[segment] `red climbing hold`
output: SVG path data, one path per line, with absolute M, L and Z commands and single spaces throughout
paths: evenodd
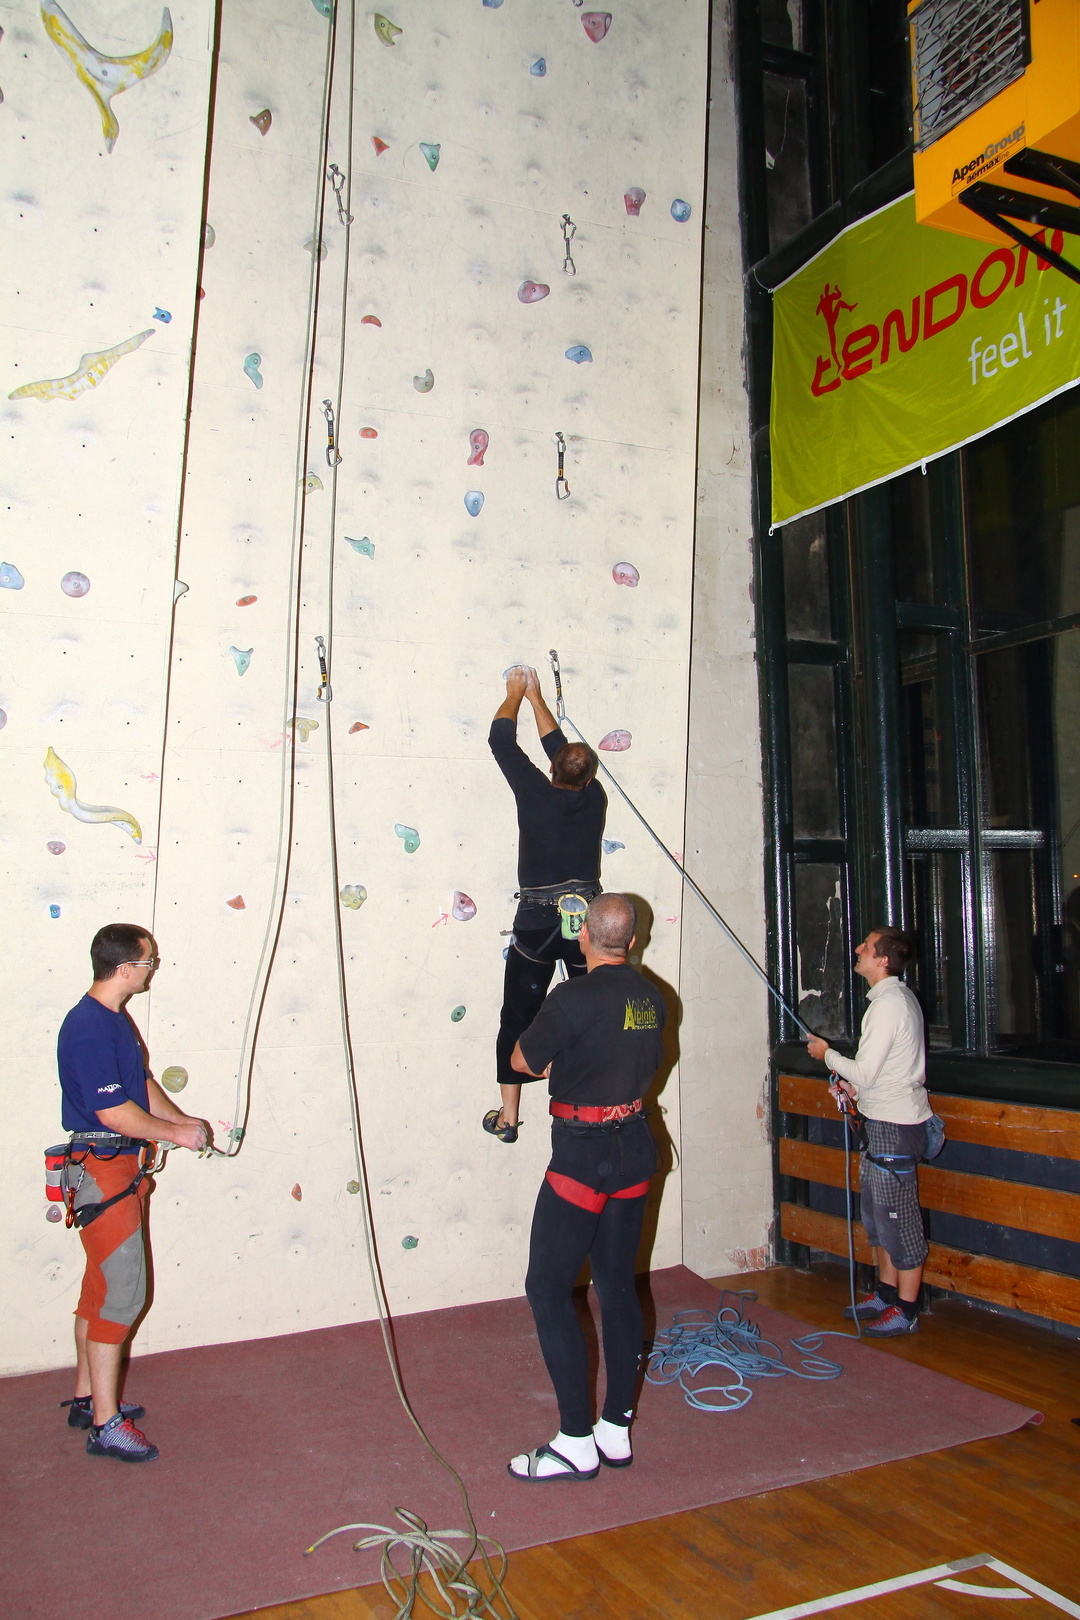
M 361 324 L 366 324 L 378 327 L 382 325 L 381 320 L 376 316 L 369 314 L 361 318 Z
M 599 42 L 607 35 L 612 19 L 612 14 L 603 12 L 584 12 L 581 19 L 584 28 L 589 38 L 594 42 Z
M 377 155 L 380 156 L 388 149 L 388 144 L 376 136 L 372 136 L 372 144 Z

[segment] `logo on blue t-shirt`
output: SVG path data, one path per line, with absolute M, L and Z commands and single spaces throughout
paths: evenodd
M 658 1028 L 656 1008 L 652 1002 L 647 1000 L 639 1001 L 627 1000 L 625 1009 L 624 1030 L 654 1030 Z

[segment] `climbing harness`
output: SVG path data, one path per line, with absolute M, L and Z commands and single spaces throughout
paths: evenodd
M 326 650 L 326 644 L 324 639 L 321 635 L 315 637 L 315 641 L 321 679 L 317 693 L 317 701 L 328 704 L 332 701 L 332 691 L 329 680 Z
M 557 445 L 558 467 L 555 489 L 558 501 L 570 497 L 570 487 L 565 477 L 564 466 L 566 449 L 565 440 L 562 432 L 556 432 L 555 437 Z
M 572 879 L 559 884 L 519 889 L 514 896 L 530 905 L 557 908 L 558 918 L 555 926 L 540 948 L 540 956 L 533 957 L 512 939 L 513 947 L 528 960 L 545 962 L 544 953 L 558 934 L 569 940 L 579 937 L 588 903 L 602 892 L 599 882 L 582 882 Z
M 563 214 L 562 219 L 562 230 L 564 242 L 564 261 L 562 267 L 563 273 L 568 276 L 576 276 L 576 267 L 571 254 L 571 244 L 576 234 L 577 228 L 568 214 Z
M 850 1337 L 848 1333 L 817 1331 L 790 1341 L 799 1358 L 798 1367 L 785 1362 L 781 1348 L 762 1337 L 760 1327 L 746 1318 L 741 1303 L 725 1306 L 724 1299 L 752 1302 L 758 1297 L 753 1291 L 723 1291 L 717 1315 L 699 1310 L 677 1312 L 670 1327 L 656 1334 L 644 1375 L 651 1384 L 679 1383 L 688 1405 L 699 1411 L 722 1412 L 742 1410 L 755 1394 L 746 1381 L 793 1376 L 814 1381 L 834 1380 L 843 1374 L 843 1365 L 819 1354 L 824 1337 Z M 703 1370 L 713 1367 L 721 1368 L 735 1380 L 717 1384 L 690 1384 Z
M 46 1181 L 46 1197 L 48 1201 L 62 1203 L 65 1208 L 65 1226 L 82 1229 L 88 1226 L 107 1210 L 135 1193 L 146 1176 L 161 1168 L 165 1155 L 156 1143 L 108 1132 L 86 1132 L 76 1132 L 67 1143 L 45 1149 Z M 86 1159 L 91 1156 L 107 1161 L 133 1149 L 138 1151 L 139 1168 L 131 1183 L 119 1193 L 99 1203 L 85 1204 L 77 1209 L 74 1202 L 86 1173 Z M 78 1177 L 72 1186 L 70 1172 L 73 1167 L 78 1170 Z
M 329 467 L 334 470 L 341 462 L 342 458 L 336 446 L 335 431 L 335 415 L 331 399 L 323 399 L 323 412 L 327 426 L 327 435 L 326 460 Z
M 336 163 L 330 163 L 327 175 L 333 190 L 336 203 L 339 220 L 345 226 L 351 225 L 354 221 L 354 216 L 347 212 L 342 195 L 345 184 L 345 176 L 341 171 Z

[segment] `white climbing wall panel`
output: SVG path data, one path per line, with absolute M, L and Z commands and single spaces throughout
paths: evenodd
M 164 962 L 149 996 L 133 1007 L 157 1073 L 179 1065 L 189 1077 L 177 1100 L 230 1141 L 243 1029 L 267 940 L 273 949 L 242 1148 L 229 1162 L 173 1153 L 152 1201 L 156 1303 L 137 1334 L 137 1351 L 286 1332 L 370 1315 L 334 943 L 339 915 L 360 1111 L 384 1276 L 393 1308 L 407 1312 L 520 1292 L 531 1209 L 548 1151 L 543 1087 L 525 1093 L 521 1140 L 509 1149 L 479 1130 L 495 1097 L 493 1047 L 515 884 L 514 804 L 485 744 L 507 664 L 534 663 L 552 700 L 547 649 L 560 651 L 569 713 L 590 740 L 628 732 L 629 749 L 601 754 L 671 849 L 682 850 L 691 644 L 708 11 L 706 0 L 613 6 L 609 30 L 569 0 L 388 0 L 387 19 L 339 0 L 335 51 L 326 5 L 308 0 L 226 0 L 211 111 L 208 7 L 172 7 L 172 54 L 114 102 L 121 133 L 106 155 L 100 111 L 31 6 L 0 8 L 5 194 L 17 264 L 4 293 L 13 341 L 5 394 L 145 330 L 152 335 L 76 398 L 8 400 L 5 559 L 26 581 L 0 595 L 14 622 L 0 691 L 10 786 L 5 834 L 14 983 L 6 1029 L 32 1129 L 18 1155 L 13 1284 L 27 1304 L 5 1364 L 9 1370 L 64 1361 L 81 1268 L 77 1238 L 45 1220 L 40 1149 L 61 1134 L 52 1049 L 61 1016 L 85 988 L 88 939 L 107 920 L 151 922 Z M 678 994 L 683 901 L 677 875 L 613 793 L 603 882 L 643 898 L 647 967 Z M 716 495 L 737 601 L 730 614 L 709 584 L 709 636 L 732 635 L 737 757 L 759 757 L 748 649 L 745 467 Z M 162 23 L 145 0 L 71 0 L 71 21 L 100 52 L 143 52 Z M 744 810 L 730 851 L 747 868 L 738 897 L 760 927 L 760 829 L 755 766 L 725 782 Z M 49 793 L 42 766 L 49 746 L 77 777 L 79 800 L 117 805 L 143 825 L 139 846 L 122 823 L 75 822 Z M 682 1258 L 683 1192 L 674 1151 L 648 1255 L 654 1266 Z M 324 178 L 323 104 L 331 58 L 328 160 L 347 178 L 348 233 Z M 730 373 L 729 410 L 744 413 L 737 335 L 718 356 Z M 680 1140 L 677 1069 L 659 1097 L 674 1150 Z M 318 702 L 317 635 L 330 646 L 333 703 Z M 200 284 L 183 498 L 188 343 Z M 328 466 L 323 400 L 336 411 L 340 467 Z M 569 499 L 556 500 L 556 432 L 565 435 Z M 733 161 L 717 228 L 738 230 Z M 330 743 L 340 878 L 330 865 Z M 563 214 L 571 216 L 576 275 L 564 275 Z M 767 1195 L 760 1177 L 754 1214 L 730 1231 L 760 1230 Z M 71 569 L 91 579 L 83 598 L 60 591 Z M 738 1031 L 754 1062 L 764 1024 Z M 526 706 L 519 736 L 542 759 Z M 725 1252 L 721 1199 L 710 1253 Z

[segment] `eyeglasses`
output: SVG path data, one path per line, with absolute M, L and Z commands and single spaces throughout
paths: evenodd
M 127 965 L 155 967 L 160 966 L 160 959 L 155 957 L 147 960 L 137 960 L 125 962 L 123 965 Z

